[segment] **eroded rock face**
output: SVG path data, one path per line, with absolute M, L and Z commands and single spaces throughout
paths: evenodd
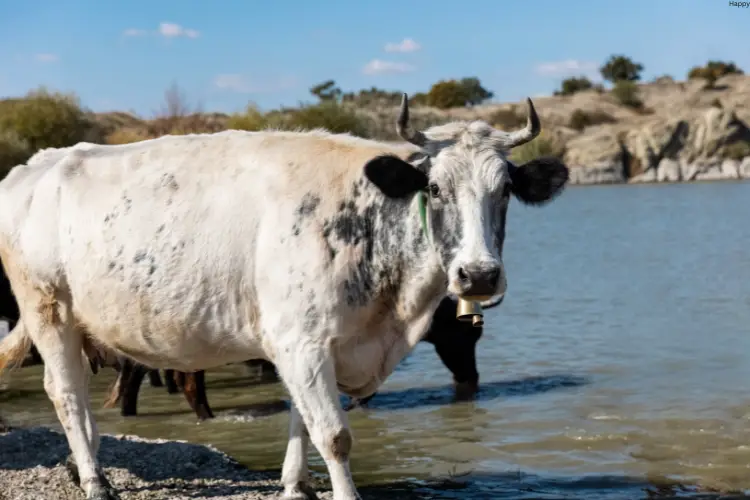
M 592 184 L 601 178 L 605 182 L 667 182 L 725 180 L 750 178 L 750 165 L 747 159 L 741 161 L 727 158 L 733 148 L 750 148 L 750 129 L 732 110 L 710 107 L 702 110 L 684 112 L 677 116 L 669 117 L 657 116 L 645 117 L 639 126 L 625 129 L 622 124 L 602 125 L 585 129 L 580 135 L 569 140 L 566 145 L 565 161 L 571 167 L 579 167 L 593 172 L 578 172 L 571 175 L 571 184 Z
M 657 168 L 657 182 L 679 182 L 683 180 L 682 175 L 682 169 L 680 164 L 678 161 L 668 158 L 662 159 Z

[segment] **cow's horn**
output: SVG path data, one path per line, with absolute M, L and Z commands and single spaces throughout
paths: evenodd
M 509 132 L 496 132 L 500 135 L 503 148 L 511 149 L 526 143 L 532 140 L 539 135 L 541 128 L 540 121 L 533 104 L 530 98 L 527 98 L 528 113 L 527 124 L 523 129 L 508 133 Z
M 426 144 L 427 140 L 426 136 L 420 131 L 413 129 L 409 123 L 409 119 L 408 98 L 406 93 L 403 93 L 399 116 L 397 122 L 397 131 L 399 136 L 406 141 L 416 145 L 422 147 Z

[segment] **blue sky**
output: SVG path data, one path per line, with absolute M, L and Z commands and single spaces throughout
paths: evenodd
M 330 77 L 345 91 L 374 86 L 412 93 L 426 89 L 438 79 L 476 76 L 503 101 L 552 93 L 563 77 L 579 73 L 597 77 L 597 67 L 613 53 L 624 53 L 645 66 L 644 80 L 666 73 L 683 80 L 688 68 L 712 58 L 733 61 L 750 74 L 750 8 L 732 7 L 727 0 L 540 0 L 528 2 L 504 0 L 461 2 L 440 0 L 422 1 L 249 1 L 131 0 L 124 2 L 39 0 L 26 2 L 0 0 L 0 96 L 19 96 L 39 85 L 77 93 L 85 105 L 97 111 L 129 110 L 148 117 L 161 107 L 165 88 L 176 81 L 193 103 L 200 103 L 205 110 L 238 111 L 251 101 L 266 109 L 312 100 L 308 88 Z

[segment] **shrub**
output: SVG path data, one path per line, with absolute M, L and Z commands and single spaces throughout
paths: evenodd
M 493 92 L 486 89 L 482 86 L 479 79 L 475 77 L 469 77 L 467 78 L 462 78 L 458 83 L 463 87 L 466 98 L 466 104 L 472 105 L 476 105 L 480 104 L 494 96 Z
M 364 120 L 352 109 L 339 104 L 334 101 L 325 101 L 312 105 L 304 105 L 297 109 L 287 110 L 286 116 L 278 124 L 280 128 L 309 130 L 317 128 L 324 128 L 333 133 L 343 133 L 347 132 L 360 137 L 367 137 L 368 127 Z
M 469 101 L 469 97 L 466 88 L 459 82 L 455 80 L 441 80 L 433 85 L 427 95 L 427 104 L 438 109 L 447 109 L 455 107 L 464 107 Z
M 315 96 L 321 101 L 337 101 L 342 96 L 342 92 L 340 88 L 336 86 L 334 80 L 327 80 L 323 82 L 315 85 L 309 89 L 310 93 Z
M 581 131 L 587 127 L 596 125 L 616 122 L 615 118 L 607 113 L 600 111 L 594 111 L 588 112 L 577 108 L 571 115 L 570 117 L 568 126 L 576 130 Z
M 743 71 L 732 62 L 714 61 L 710 61 L 704 66 L 697 66 L 690 69 L 688 73 L 688 79 L 703 79 L 707 82 L 704 88 L 708 89 L 713 88 L 716 81 L 721 77 L 728 74 L 743 74 Z
M 4 178 L 10 170 L 15 166 L 24 163 L 30 157 L 32 153 L 28 143 L 18 136 L 18 134 L 10 130 L 0 131 L 0 179 Z
M 634 82 L 640 80 L 640 74 L 643 69 L 643 65 L 635 62 L 627 56 L 621 55 L 612 55 L 600 69 L 600 73 L 605 80 L 615 83 L 622 81 L 629 81 Z
M 625 106 L 638 109 L 643 107 L 643 103 L 640 98 L 637 84 L 631 81 L 625 80 L 621 80 L 616 82 L 612 90 L 613 95 L 619 102 L 621 104 Z
M 544 156 L 550 156 L 560 158 L 564 155 L 564 147 L 543 131 L 535 139 L 512 150 L 510 157 L 511 160 L 519 164 Z
M 579 77 L 574 77 L 568 78 L 562 81 L 560 90 L 555 92 L 555 95 L 571 95 L 577 92 L 592 89 L 594 84 L 585 76 L 581 76 Z
M 147 131 L 143 129 L 133 128 L 123 128 L 121 129 L 117 129 L 107 135 L 105 142 L 110 145 L 125 144 L 137 142 L 153 138 L 154 137 L 148 135 Z
M 741 140 L 730 144 L 725 147 L 725 152 L 724 156 L 731 159 L 740 160 L 744 159 L 746 157 L 750 157 L 750 142 Z
M 410 99 L 410 106 L 418 107 L 421 106 L 428 106 L 428 101 L 427 94 L 423 92 L 416 92 Z
M 0 115 L 0 131 L 13 131 L 21 141 L 27 143 L 31 152 L 50 147 L 68 147 L 85 140 L 95 140 L 98 136 L 96 123 L 80 106 L 76 96 L 48 92 L 44 88 L 28 93 L 24 98 L 11 100 L 3 106 L 3 111 Z
M 227 122 L 227 128 L 231 129 L 251 131 L 258 131 L 264 129 L 266 126 L 266 120 L 262 112 L 253 104 L 249 104 L 244 113 L 238 113 L 230 116 Z
M 515 105 L 512 109 L 499 109 L 491 114 L 488 118 L 488 123 L 494 127 L 503 130 L 510 130 L 518 128 L 526 124 L 526 117 L 519 115 L 516 111 Z

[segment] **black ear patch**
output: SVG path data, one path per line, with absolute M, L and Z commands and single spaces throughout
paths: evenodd
M 509 164 L 509 172 L 512 183 L 512 192 L 520 201 L 526 204 L 543 204 L 549 201 L 561 193 L 563 188 L 569 179 L 569 170 L 561 160 L 553 157 L 541 157 L 529 161 L 519 166 Z
M 428 184 L 428 176 L 407 162 L 393 155 L 380 155 L 365 163 L 364 172 L 369 181 L 379 188 L 384 195 L 391 198 L 403 198 L 425 188 Z

